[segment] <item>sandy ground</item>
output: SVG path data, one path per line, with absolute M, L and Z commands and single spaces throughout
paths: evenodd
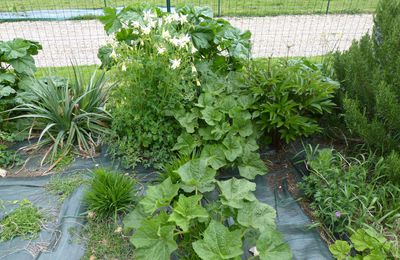
M 253 57 L 312 56 L 321 55 L 337 49 L 342 50 L 347 49 L 354 39 L 358 39 L 367 32 L 371 31 L 373 24 L 373 15 L 307 15 L 264 17 L 243 17 L 237 18 L 225 17 L 234 25 L 243 30 L 248 30 L 252 31 Z M 68 66 L 72 61 L 82 65 L 99 63 L 97 56 L 97 49 L 107 42 L 108 38 L 104 31 L 101 23 L 96 20 L 86 20 L 82 21 L 44 21 L 0 23 L 0 40 L 7 40 L 19 37 L 39 41 L 43 46 L 43 50 L 36 58 L 37 66 Z

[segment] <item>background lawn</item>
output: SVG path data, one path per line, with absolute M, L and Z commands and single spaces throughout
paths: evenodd
M 190 3 L 196 5 L 206 5 L 212 7 L 216 15 L 219 9 L 221 15 L 237 15 L 260 16 L 269 15 L 292 14 L 316 14 L 325 13 L 327 8 L 328 0 L 220 0 L 220 8 L 218 8 L 218 0 L 171 0 L 172 6 L 177 6 Z M 20 11 L 77 8 L 100 8 L 104 7 L 105 3 L 110 6 L 122 6 L 134 3 L 145 2 L 153 3 L 162 6 L 166 6 L 166 1 L 162 0 L 139 1 L 135 0 L 4 0 L 0 2 L 0 11 Z M 379 0 L 330 0 L 330 13 L 373 13 Z

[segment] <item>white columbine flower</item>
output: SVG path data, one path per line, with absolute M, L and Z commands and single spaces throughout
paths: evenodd
M 143 12 L 143 16 L 145 21 L 149 21 L 153 20 L 153 18 L 157 17 L 156 14 L 155 14 L 150 10 L 146 10 Z
M 175 21 L 180 21 L 180 19 L 181 19 L 179 14 L 177 13 L 173 13 L 168 15 L 167 15 L 165 19 L 165 21 L 167 24 Z
M 116 59 L 117 57 L 117 55 L 114 49 L 113 49 L 110 55 L 111 58 Z
M 182 24 L 186 23 L 189 21 L 187 19 L 188 15 L 184 15 L 180 14 L 179 17 L 179 22 Z
M 141 27 L 140 23 L 137 21 L 133 21 L 132 24 L 133 27 L 138 29 L 139 28 Z
M 192 73 L 195 73 L 193 74 L 197 73 L 197 70 L 194 64 L 192 64 L 191 69 L 192 69 Z
M 172 59 L 170 60 L 171 64 L 171 68 L 174 69 L 178 68 L 180 66 L 181 62 L 181 60 L 179 59 Z
M 166 49 L 163 47 L 159 47 L 157 50 L 158 54 L 162 54 L 165 53 Z
M 147 26 L 143 27 L 142 26 L 142 30 L 145 35 L 147 35 L 151 32 L 151 28 Z
M 170 31 L 163 31 L 162 33 L 162 37 L 165 39 L 170 39 L 171 37 L 170 33 L 168 32 Z
M 126 71 L 127 69 L 126 65 L 125 64 L 124 62 L 121 67 L 122 72 L 123 71 Z
M 158 23 L 154 20 L 152 20 L 148 22 L 148 27 L 153 28 L 155 28 L 157 24 Z
M 191 54 L 193 54 L 197 52 L 198 51 L 197 48 L 196 49 L 193 45 L 191 48 Z

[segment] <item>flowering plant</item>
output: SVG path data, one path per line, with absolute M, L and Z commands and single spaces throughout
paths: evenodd
M 195 102 L 199 92 L 200 78 L 197 67 L 203 62 L 212 63 L 215 70 L 227 69 L 234 70 L 241 66 L 243 58 L 248 57 L 250 48 L 249 33 L 242 33 L 222 19 L 214 20 L 210 8 L 184 7 L 171 14 L 162 12 L 158 7 L 142 6 L 126 7 L 118 13 L 116 9 L 110 8 L 105 8 L 105 15 L 102 19 L 107 33 L 114 35 L 114 41 L 100 49 L 98 55 L 102 62 L 102 66 L 111 70 L 119 84 L 112 94 L 110 108 L 114 118 L 112 126 L 116 137 L 112 139 L 111 153 L 122 157 L 128 166 L 133 166 L 139 161 L 155 166 L 160 166 L 173 157 L 172 149 L 183 128 L 174 117 L 175 111 L 180 111 L 187 107 L 191 107 Z

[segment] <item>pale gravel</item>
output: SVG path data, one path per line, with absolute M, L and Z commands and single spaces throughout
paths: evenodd
M 253 45 L 252 52 L 254 57 L 310 56 L 321 55 L 337 49 L 344 50 L 348 48 L 353 40 L 358 39 L 366 33 L 371 31 L 373 24 L 373 16 L 368 14 L 361 15 L 306 15 L 263 17 L 224 17 L 234 25 L 243 30 L 250 30 L 252 34 L 252 41 Z M 36 58 L 37 66 L 68 66 L 73 62 L 81 65 L 98 64 L 97 49 L 109 40 L 103 29 L 102 24 L 96 20 L 85 20 L 83 21 L 42 21 L 20 22 L 0 23 L 0 40 L 8 40 L 19 37 L 38 41 L 43 44 L 43 49 Z

